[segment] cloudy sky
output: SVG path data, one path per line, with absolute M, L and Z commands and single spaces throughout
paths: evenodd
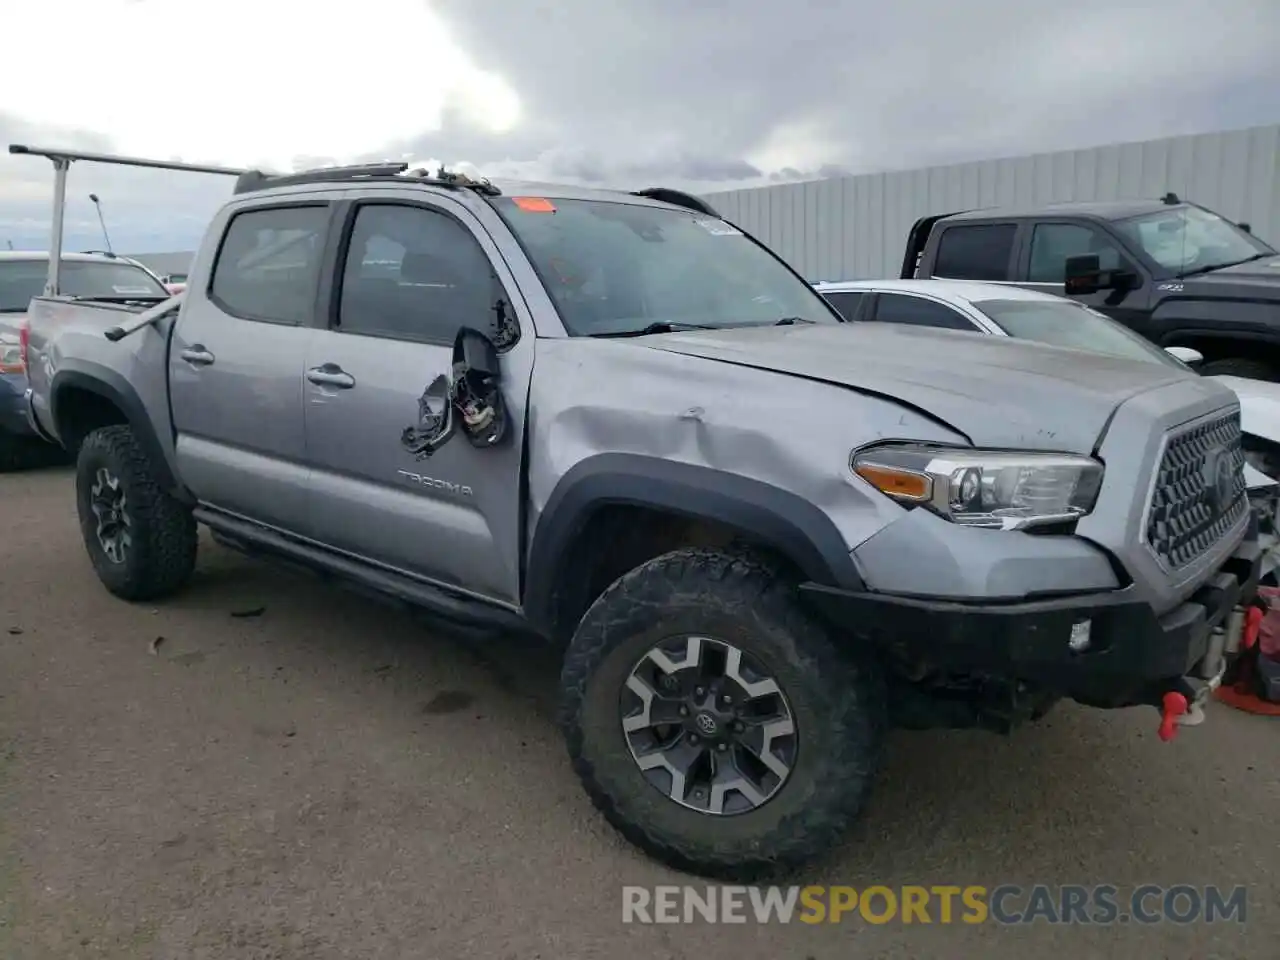
M 5 0 L 4 80 L 0 90 L 0 141 L 279 169 L 344 161 L 392 158 L 475 164 L 483 173 L 634 188 L 661 183 L 706 192 L 781 180 L 894 169 L 1280 122 L 1280 0 L 900 0 L 892 4 L 859 0 L 425 0 Z M 71 169 L 67 248 L 100 247 L 102 238 L 88 193 L 98 193 L 115 248 L 135 252 L 190 249 L 231 185 L 226 178 L 81 165 Z M 47 245 L 52 176 L 47 160 L 0 156 L 0 247 L 39 248 Z

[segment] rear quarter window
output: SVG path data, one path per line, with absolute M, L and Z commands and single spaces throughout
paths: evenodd
M 843 292 L 832 292 L 824 294 L 825 298 L 833 305 L 846 321 L 853 322 L 856 318 L 861 304 L 867 295 L 864 291 L 845 291 Z

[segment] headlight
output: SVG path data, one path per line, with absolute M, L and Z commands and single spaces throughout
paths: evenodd
M 923 506 L 953 522 L 966 525 L 1011 530 L 1075 520 L 1093 510 L 1103 477 L 1103 466 L 1092 458 L 1070 455 L 989 451 L 906 444 L 885 444 L 854 454 L 850 461 L 853 472 L 885 494 L 900 502 Z

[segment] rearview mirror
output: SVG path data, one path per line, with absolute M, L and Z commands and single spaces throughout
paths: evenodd
M 1204 361 L 1204 357 L 1202 353 L 1192 348 L 1186 347 L 1172 346 L 1165 348 L 1167 353 L 1189 366 L 1194 368 Z
M 1105 290 L 1114 290 L 1125 291 L 1135 285 L 1139 279 L 1137 275 L 1127 270 L 1121 269 L 1101 271 L 1099 254 L 1081 254 L 1066 258 L 1064 287 L 1066 295 L 1086 295 Z

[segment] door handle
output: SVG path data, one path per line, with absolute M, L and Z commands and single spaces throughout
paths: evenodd
M 195 366 L 207 366 L 213 364 L 215 360 L 215 356 L 200 344 L 196 344 L 191 347 L 184 349 L 180 352 L 180 357 L 185 361 Z
M 312 383 L 341 389 L 348 389 L 355 386 L 355 378 L 341 369 L 337 364 L 327 363 L 321 366 L 308 369 L 306 375 L 307 379 Z

